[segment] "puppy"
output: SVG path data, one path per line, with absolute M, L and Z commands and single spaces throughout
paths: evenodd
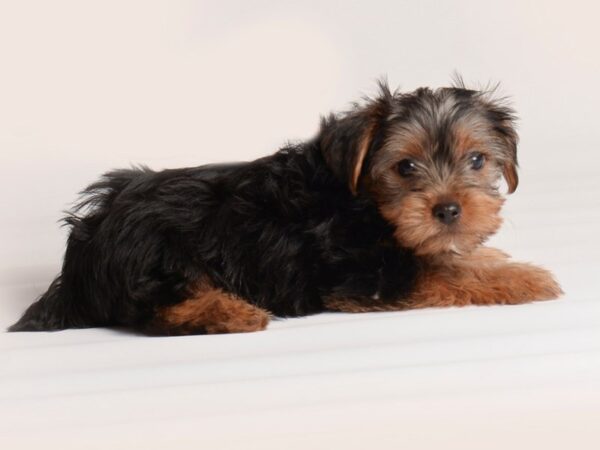
M 512 262 L 505 253 L 481 246 L 501 225 L 500 211 L 504 200 L 498 189 L 503 176 L 511 194 L 517 187 L 517 136 L 514 126 L 514 112 L 489 93 L 467 89 L 462 85 L 434 90 L 422 88 L 410 93 L 393 93 L 381 82 L 380 93 L 344 113 L 323 118 L 318 135 L 308 142 L 286 146 L 274 154 L 251 162 L 204 166 L 156 172 L 144 167 L 110 172 L 82 193 L 82 201 L 64 220 L 71 227 L 61 274 L 10 330 L 20 331 L 111 326 L 123 326 L 152 335 L 174 335 L 257 331 L 265 328 L 271 316 L 290 317 L 329 311 L 362 312 L 446 306 L 515 304 L 558 297 L 562 290 L 549 272 L 531 265 Z

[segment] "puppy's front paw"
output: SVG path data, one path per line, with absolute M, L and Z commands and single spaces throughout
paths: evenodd
M 506 297 L 506 302 L 516 304 L 531 301 L 548 300 L 555 299 L 564 293 L 561 288 L 550 271 L 530 264 L 522 263 L 512 263 L 507 265 L 500 270 L 500 274 L 505 286 L 503 290 Z

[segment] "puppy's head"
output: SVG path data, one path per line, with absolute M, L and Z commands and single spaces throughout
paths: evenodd
M 498 229 L 501 223 L 499 213 L 504 200 L 499 191 L 499 182 L 503 176 L 511 194 L 517 188 L 517 135 L 514 128 L 514 112 L 487 92 L 471 90 L 461 86 L 432 90 L 424 87 L 408 94 L 392 93 L 382 83 L 380 95 L 344 114 L 323 119 L 320 135 L 320 145 L 327 164 L 340 180 L 346 183 L 355 195 L 368 195 L 376 202 L 383 217 L 395 227 L 395 236 L 399 244 L 423 255 L 470 252 Z

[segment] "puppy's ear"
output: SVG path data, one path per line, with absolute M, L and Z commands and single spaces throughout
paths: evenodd
M 385 83 L 381 81 L 380 86 L 381 93 L 376 99 L 368 99 L 366 104 L 361 106 L 356 105 L 354 109 L 340 116 L 332 115 L 322 119 L 320 132 L 318 138 L 323 156 L 327 164 L 334 174 L 342 181 L 347 183 L 351 192 L 356 195 L 364 160 L 372 145 L 374 139 L 388 113 L 393 95 Z
M 518 185 L 518 175 L 516 166 L 516 162 L 508 162 L 504 164 L 503 173 L 504 177 L 507 182 L 509 188 L 508 193 L 511 194 L 515 191 Z
M 519 180 L 517 170 L 518 165 L 517 154 L 518 136 L 514 127 L 513 119 L 511 119 L 501 124 L 498 130 L 505 144 L 506 152 L 505 159 L 503 165 L 503 174 L 508 186 L 508 193 L 511 194 L 516 190 Z
M 518 136 L 515 126 L 516 116 L 513 109 L 505 105 L 506 99 L 493 100 L 486 95 L 484 98 L 484 103 L 487 110 L 487 115 L 491 122 L 495 133 L 497 134 L 500 146 L 500 155 L 503 175 L 507 183 L 509 194 L 515 192 L 519 181 L 517 170 L 518 165 L 517 156 Z

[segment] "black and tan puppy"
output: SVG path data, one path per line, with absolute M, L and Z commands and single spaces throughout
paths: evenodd
M 65 219 L 71 228 L 62 270 L 44 295 L 27 310 L 11 331 L 42 330 L 104 326 L 127 326 L 150 334 L 167 335 L 256 331 L 266 328 L 270 316 L 300 316 L 327 310 L 357 312 L 475 304 L 514 304 L 557 297 L 562 291 L 549 272 L 530 265 L 512 262 L 504 253 L 480 245 L 501 226 L 499 214 L 503 201 L 498 186 L 503 176 L 511 193 L 517 188 L 517 139 L 512 111 L 486 93 L 459 86 L 434 90 L 423 88 L 411 93 L 393 93 L 382 83 L 379 95 L 342 114 L 324 118 L 318 135 L 309 142 L 283 148 L 270 156 L 251 162 L 155 172 L 145 168 L 113 171 L 85 190 L 82 203 Z

